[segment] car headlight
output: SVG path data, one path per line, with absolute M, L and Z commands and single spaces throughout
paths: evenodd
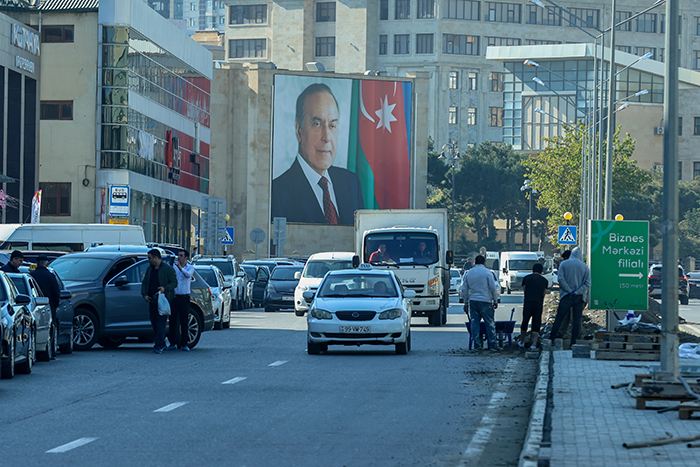
M 402 310 L 398 308 L 394 308 L 396 309 L 392 309 L 384 311 L 380 314 L 379 319 L 382 320 L 391 320 L 399 318 L 402 316 Z
M 276 291 L 274 285 L 270 283 L 268 283 L 267 290 L 268 293 L 276 293 Z
M 428 295 L 438 295 L 439 293 L 439 277 L 436 276 L 431 280 L 428 283 Z
M 310 315 L 314 318 L 322 320 L 323 319 L 332 319 L 332 314 L 328 311 L 317 308 L 315 308 L 310 311 Z

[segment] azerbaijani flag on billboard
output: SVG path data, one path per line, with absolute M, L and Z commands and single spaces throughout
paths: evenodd
M 353 80 L 347 168 L 359 177 L 366 209 L 408 209 L 410 205 L 411 127 L 412 91 L 410 82 L 405 82 L 370 80 Z

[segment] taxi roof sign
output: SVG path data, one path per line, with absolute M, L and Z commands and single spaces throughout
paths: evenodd
M 369 270 L 373 270 L 373 268 L 371 264 L 369 263 L 363 263 L 358 266 L 359 271 L 360 270 L 369 271 Z

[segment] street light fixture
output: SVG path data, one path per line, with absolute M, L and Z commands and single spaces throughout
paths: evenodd
M 528 192 L 529 206 L 528 229 L 529 240 L 528 245 L 528 251 L 532 251 L 532 200 L 533 194 L 536 194 L 538 192 L 531 185 L 530 179 L 526 179 L 521 189 L 522 192 Z
M 459 152 L 459 148 L 457 144 L 454 140 L 451 140 L 442 146 L 442 151 L 438 159 L 443 161 L 451 167 L 452 175 L 452 183 L 451 228 L 451 248 L 454 252 L 455 246 L 454 234 L 455 212 L 455 172 L 457 163 L 461 158 Z

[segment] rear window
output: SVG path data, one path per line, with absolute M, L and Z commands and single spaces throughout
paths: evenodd
M 450 270 L 450 274 L 452 278 L 460 277 L 460 274 L 458 270 Z
M 656 266 L 652 268 L 650 275 L 653 276 L 660 276 L 663 268 L 660 266 Z M 684 277 L 685 274 L 682 268 L 678 267 L 678 273 L 679 277 Z
M 273 272 L 271 276 L 271 280 L 286 281 L 292 281 L 296 280 L 294 276 L 296 272 L 301 272 L 303 268 L 285 268 L 287 267 L 282 268 L 278 267 Z
M 28 289 L 25 280 L 19 277 L 12 277 L 10 278 L 20 294 L 29 295 Z
M 194 264 L 201 265 L 212 265 L 218 267 L 222 272 L 226 276 L 231 276 L 235 275 L 233 268 L 233 264 L 231 261 L 215 260 L 208 260 L 197 260 Z
M 212 269 L 197 268 L 197 271 L 205 282 L 209 285 L 214 287 L 218 286 L 215 273 Z

